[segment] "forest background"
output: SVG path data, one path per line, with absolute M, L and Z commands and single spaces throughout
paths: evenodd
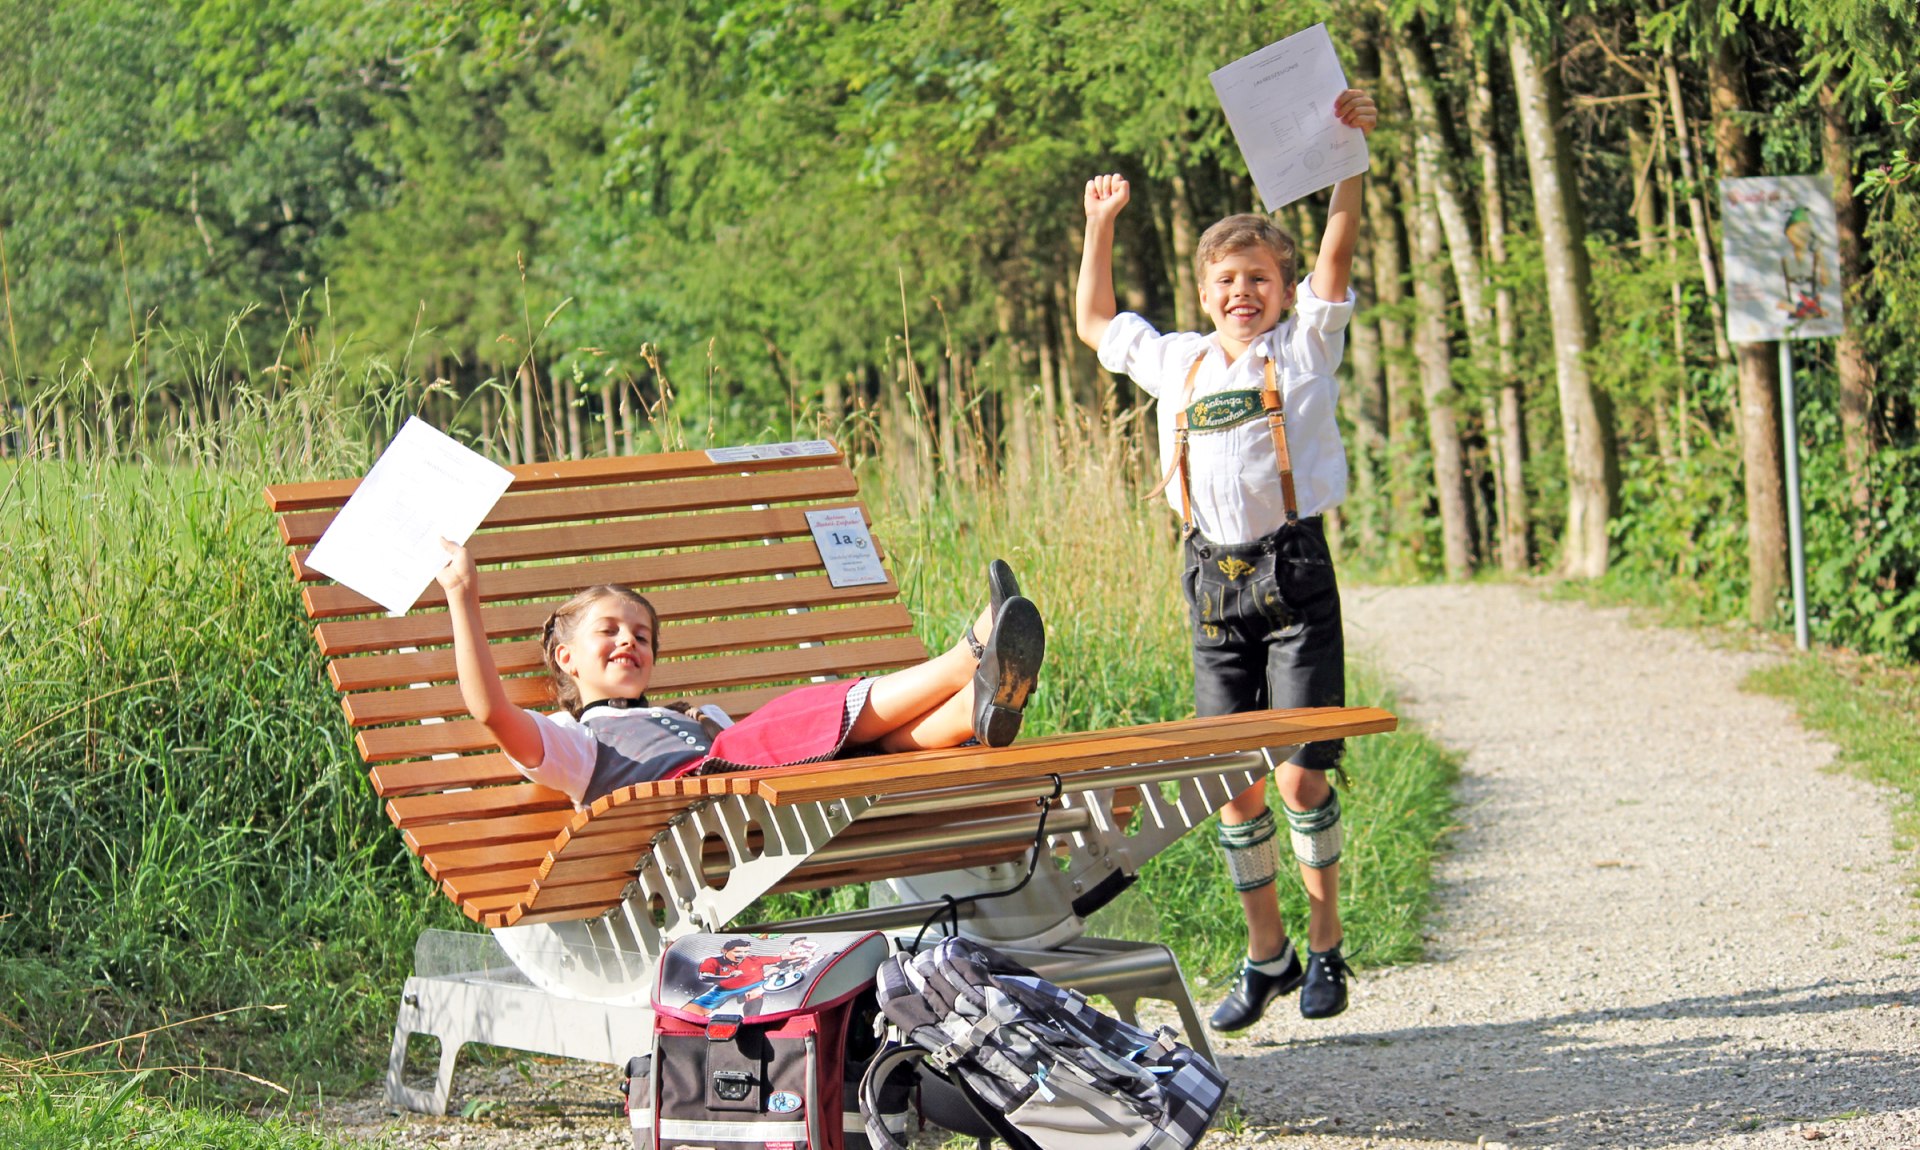
M 1912 371 L 1920 246 L 1910 186 L 1912 3 L 1856 0 L 1726 0 L 1667 4 L 1113 2 L 1109 0 L 694 0 L 667 4 L 91 2 L 7 6 L 0 38 L 0 214 L 7 274 L 3 450 L 65 457 L 167 450 L 167 432 L 217 422 L 241 391 L 284 393 L 330 364 L 329 404 L 375 446 L 399 413 L 420 410 L 507 461 L 622 451 L 664 426 L 730 440 L 830 431 L 862 455 L 905 441 L 896 479 L 931 497 L 942 483 L 1021 482 L 1054 450 L 1092 451 L 1142 477 L 1152 471 L 1142 394 L 1105 373 L 1071 335 L 1082 182 L 1097 170 L 1126 172 L 1138 189 L 1117 249 L 1123 303 L 1166 327 L 1201 327 L 1189 258 L 1199 230 L 1256 200 L 1205 73 L 1308 22 L 1327 19 L 1354 81 L 1381 100 L 1343 402 L 1356 483 L 1340 524 L 1348 564 L 1394 576 L 1541 570 L 1626 581 L 1714 616 L 1778 625 L 1787 608 L 1787 533 L 1775 347 L 1727 344 L 1720 300 L 1717 178 L 1814 172 L 1830 179 L 1840 217 L 1849 335 L 1796 345 L 1814 634 L 1827 641 L 1904 658 L 1920 653 L 1920 523 L 1906 505 L 1920 470 Z M 1307 200 L 1280 213 L 1312 251 L 1318 206 Z

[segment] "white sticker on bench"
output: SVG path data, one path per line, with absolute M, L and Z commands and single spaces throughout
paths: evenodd
M 887 576 L 860 509 L 852 507 L 807 511 L 806 516 L 830 581 L 835 588 L 885 583 Z
M 778 458 L 787 458 L 836 454 L 836 450 L 830 441 L 823 440 L 811 440 L 771 444 L 705 449 L 711 462 L 723 464 Z

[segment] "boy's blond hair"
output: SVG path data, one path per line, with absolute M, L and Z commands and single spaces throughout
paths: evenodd
M 1297 276 L 1298 248 L 1295 239 L 1264 214 L 1245 213 L 1227 217 L 1210 226 L 1200 238 L 1194 254 L 1194 268 L 1198 281 L 1204 283 L 1208 266 L 1230 254 L 1249 248 L 1263 248 L 1275 259 L 1285 284 L 1292 284 Z

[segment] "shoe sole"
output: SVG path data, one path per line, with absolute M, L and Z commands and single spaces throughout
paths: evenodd
M 984 698 L 976 697 L 974 731 L 980 741 L 991 747 L 1007 746 L 1015 739 L 1022 723 L 1023 710 L 1036 683 L 1045 652 L 1044 626 L 1037 608 L 1028 600 L 1017 596 L 1004 602 L 974 681 L 976 689 Z

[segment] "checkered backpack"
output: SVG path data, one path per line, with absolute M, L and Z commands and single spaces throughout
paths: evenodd
M 1049 1150 L 1186 1150 L 1199 1141 L 1224 1098 L 1225 1079 L 1215 1067 L 1176 1039 L 1170 1027 L 1151 1034 L 1094 1010 L 1081 993 L 1057 987 L 1001 955 L 963 939 L 949 938 L 918 954 L 891 957 L 881 963 L 876 976 L 880 1009 L 900 1039 L 876 1055 L 861 1084 L 861 1103 L 870 1142 L 878 1150 L 904 1150 L 896 1135 L 894 1074 L 919 1061 L 957 1087 L 1011 1144 Z

